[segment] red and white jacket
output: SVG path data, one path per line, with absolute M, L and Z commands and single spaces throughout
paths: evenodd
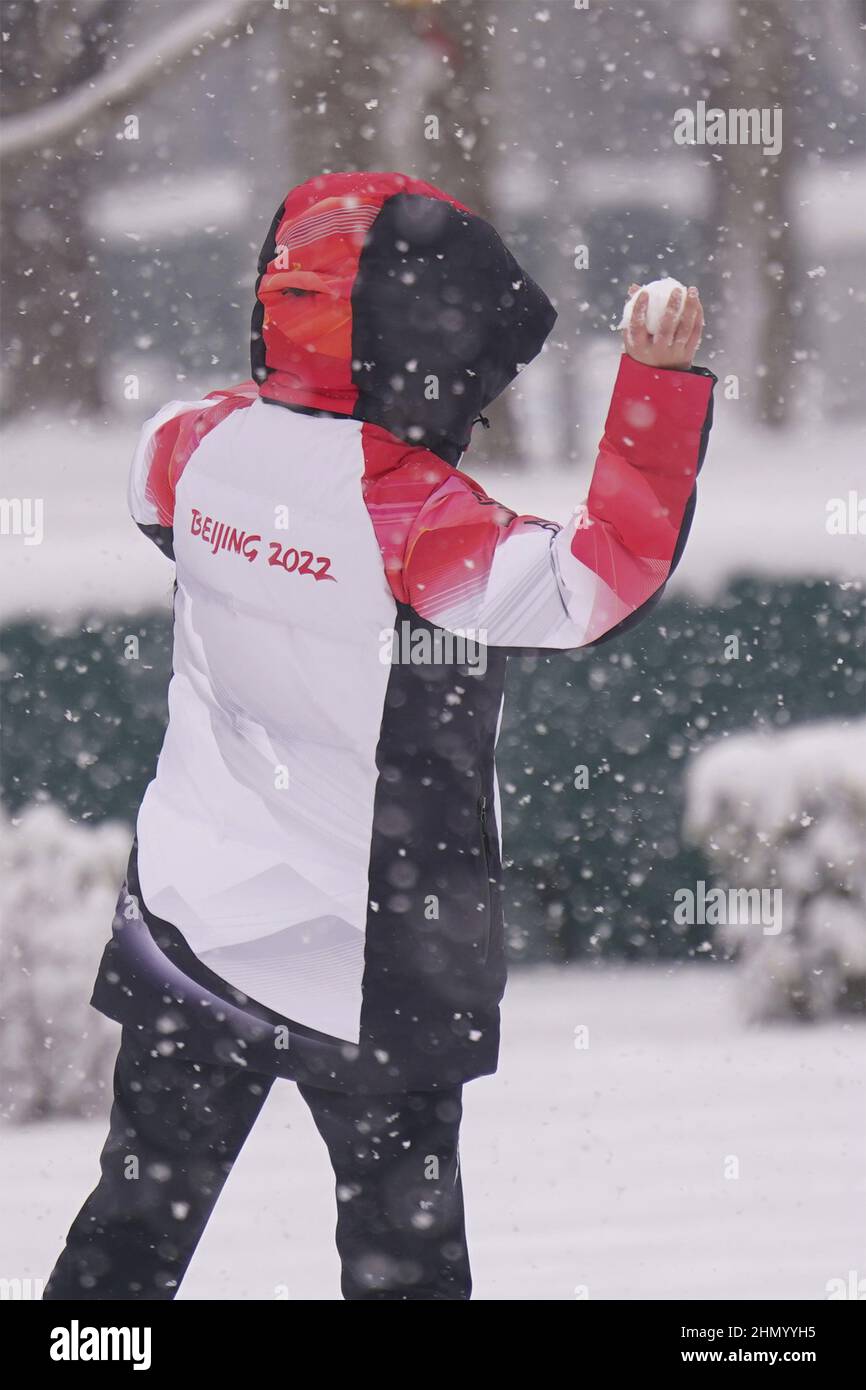
M 292 191 L 278 211 L 261 254 L 253 327 L 253 380 L 193 402 L 172 402 L 146 423 L 133 462 L 129 493 L 132 516 L 176 563 L 174 662 L 166 740 L 139 814 L 136 884 L 137 962 L 119 924 L 94 1000 L 104 1011 L 145 1026 L 169 991 L 193 1040 L 193 1014 L 230 1005 L 263 1024 L 256 1064 L 325 1084 L 392 1088 L 453 1084 L 496 1067 L 499 1003 L 505 978 L 500 897 L 499 808 L 493 761 L 508 650 L 582 647 L 619 631 L 657 597 L 682 549 L 710 422 L 712 374 L 651 369 L 623 356 L 588 496 L 563 523 L 514 514 L 458 467 L 478 414 L 540 349 L 556 315 L 489 225 L 432 187 L 393 173 L 323 176 Z M 293 1046 L 276 1051 L 268 1040 L 281 1024 L 290 1026 Z M 162 961 L 180 961 L 183 988 Z

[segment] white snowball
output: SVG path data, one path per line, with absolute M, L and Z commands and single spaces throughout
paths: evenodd
M 651 282 L 642 287 L 626 302 L 619 328 L 625 328 L 630 322 L 634 305 L 639 293 L 646 289 L 650 295 L 647 310 L 647 327 L 650 334 L 654 336 L 659 328 L 663 313 L 673 290 L 679 288 L 682 292 L 682 298 L 676 319 L 678 323 L 685 306 L 686 288 L 675 278 L 668 277 Z

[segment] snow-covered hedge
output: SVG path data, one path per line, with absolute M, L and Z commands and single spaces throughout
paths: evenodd
M 69 822 L 55 805 L 32 806 L 13 821 L 0 814 L 0 918 L 2 922 L 2 966 L 0 970 L 0 1092 L 3 1116 L 21 1122 L 51 1116 L 84 1116 L 102 1106 L 119 1037 L 119 1029 L 88 1006 L 88 1001 L 101 953 L 108 936 L 129 849 L 130 829 L 112 822 L 88 829 Z
M 760 925 L 729 922 L 718 928 L 720 943 L 741 958 L 746 1009 L 752 1018 L 820 1017 L 837 1010 L 863 1010 L 866 1003 L 866 720 L 848 724 L 823 722 L 772 735 L 739 733 L 714 745 L 694 759 L 688 780 L 686 822 L 688 834 L 702 847 L 724 889 L 782 889 L 781 930 L 775 935 L 763 932 Z

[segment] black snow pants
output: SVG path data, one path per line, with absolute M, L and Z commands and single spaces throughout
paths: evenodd
M 161 1053 L 159 1043 L 124 1030 L 114 1075 L 114 1097 L 108 1138 L 101 1156 L 101 1179 L 75 1219 L 43 1296 L 50 1300 L 168 1300 L 174 1297 L 234 1162 L 261 1109 L 274 1079 L 237 1066 L 206 1066 Z M 298 1087 L 326 1144 L 336 1179 L 337 1211 L 336 1242 L 342 1265 L 342 1293 L 346 1300 L 464 1300 L 470 1297 L 471 1283 L 465 1235 L 458 1143 L 463 1089 L 361 1096 L 302 1085 Z

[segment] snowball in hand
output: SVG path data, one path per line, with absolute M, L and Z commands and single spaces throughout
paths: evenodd
M 654 336 L 658 331 L 662 317 L 673 289 L 680 289 L 682 294 L 675 321 L 678 322 L 685 306 L 687 288 L 674 278 L 668 277 L 651 282 L 642 287 L 628 299 L 624 308 L 622 319 L 618 326 L 621 330 L 629 324 L 637 297 L 645 289 L 649 294 L 646 319 L 648 333 Z

